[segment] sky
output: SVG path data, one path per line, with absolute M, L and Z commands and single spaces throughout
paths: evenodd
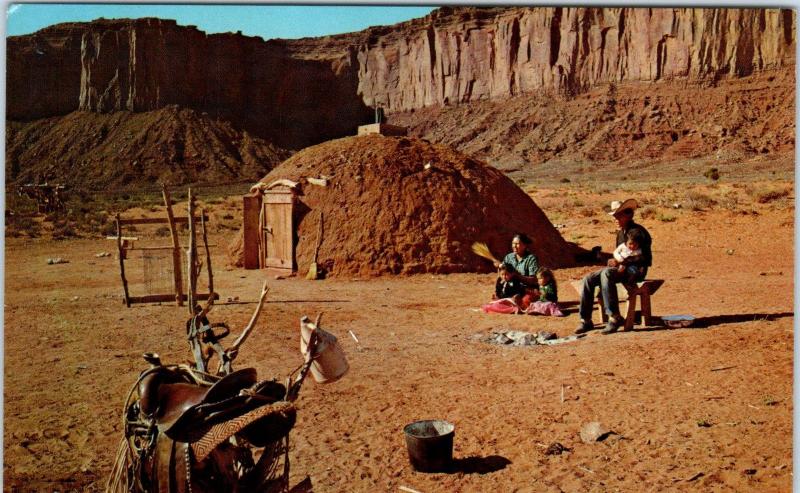
M 40 4 L 6 3 L 6 35 L 28 34 L 50 25 L 65 22 L 83 22 L 101 18 L 125 18 L 156 17 L 176 20 L 179 25 L 194 25 L 206 33 L 234 32 L 239 31 L 248 36 L 259 36 L 266 39 L 284 38 L 289 39 L 359 31 L 371 26 L 392 24 L 427 15 L 435 7 L 411 6 L 387 6 L 279 5 L 145 4 L 101 4 L 95 3 L 73 4 Z
M 412 5 L 426 0 L 402 0 L 406 5 L 251 5 L 245 4 L 175 3 L 171 4 L 93 3 L 72 4 L 64 3 L 18 3 L 1 0 L 6 12 L 5 35 L 29 34 L 49 25 L 65 22 L 86 22 L 100 17 L 120 18 L 156 17 L 176 20 L 181 25 L 194 25 L 206 33 L 239 32 L 249 36 L 259 36 L 265 39 L 311 37 L 359 31 L 371 26 L 392 24 L 427 15 L 435 6 Z M 711 0 L 657 0 L 647 5 L 691 6 L 713 6 L 722 2 Z M 526 0 L 441 0 L 436 4 L 525 4 Z M 586 5 L 621 5 L 634 3 L 634 1 L 614 0 L 584 0 L 578 3 Z M 564 5 L 575 4 L 577 0 L 538 0 L 538 5 Z M 725 4 L 731 6 L 754 6 L 752 0 L 727 0 Z M 770 4 L 796 8 L 800 0 L 777 0 Z M 386 2 L 390 0 L 370 0 Z

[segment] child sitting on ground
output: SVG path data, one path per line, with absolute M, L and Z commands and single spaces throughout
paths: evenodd
M 542 266 L 537 272 L 537 277 L 539 285 L 538 289 L 534 291 L 534 295 L 538 296 L 538 300 L 531 302 L 525 310 L 525 313 L 532 314 L 550 315 L 560 317 L 565 316 L 558 305 L 557 283 L 551 270 Z
M 520 313 L 522 306 L 524 296 L 526 296 L 526 287 L 518 280 L 512 278 L 515 271 L 514 267 L 510 264 L 504 262 L 499 269 L 499 276 L 497 280 L 492 302 L 484 305 L 480 308 L 487 313 L 491 312 L 498 313 Z
M 625 242 L 620 244 L 615 250 L 613 254 L 614 258 L 618 263 L 617 272 L 622 280 L 623 284 L 631 284 L 635 282 L 641 273 L 640 269 L 637 264 L 641 258 L 642 252 L 640 246 L 642 238 L 641 231 L 637 229 L 632 229 L 627 233 Z

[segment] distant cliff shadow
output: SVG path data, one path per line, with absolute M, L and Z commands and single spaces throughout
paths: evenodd
M 512 464 L 510 460 L 504 457 L 495 455 L 484 457 L 473 456 L 459 459 L 454 459 L 449 471 L 450 473 L 481 474 L 485 474 L 495 472 L 504 469 L 507 465 Z

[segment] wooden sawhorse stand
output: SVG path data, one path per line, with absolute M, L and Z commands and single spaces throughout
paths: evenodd
M 625 318 L 624 330 L 631 330 L 634 325 L 636 317 L 636 300 L 638 296 L 640 300 L 642 321 L 645 326 L 653 325 L 653 317 L 651 311 L 651 302 L 650 297 L 663 285 L 665 281 L 661 279 L 647 279 L 632 285 L 621 285 L 627 292 L 627 310 Z M 603 323 L 608 322 L 608 316 L 605 312 L 603 303 L 602 296 L 598 296 L 598 308 L 600 312 Z M 620 290 L 618 288 L 618 295 Z

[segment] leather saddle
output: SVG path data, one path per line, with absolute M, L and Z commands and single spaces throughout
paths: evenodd
M 281 400 L 285 394 L 285 386 L 273 381 L 267 381 L 257 384 L 257 374 L 255 369 L 249 368 L 236 371 L 224 377 L 210 386 L 202 386 L 187 382 L 180 374 L 166 368 L 161 368 L 144 377 L 139 385 L 140 397 L 140 411 L 143 416 L 154 419 L 159 430 L 171 439 L 180 442 L 193 442 L 198 440 L 214 425 L 233 419 L 261 406 Z

